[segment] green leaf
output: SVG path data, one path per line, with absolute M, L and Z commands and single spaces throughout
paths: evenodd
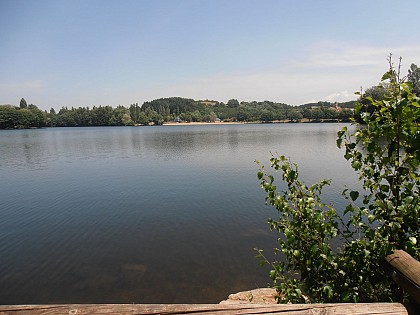
M 290 173 L 290 181 L 294 182 L 293 181 L 295 180 L 296 176 L 296 172 L 292 170 Z
M 386 184 L 382 185 L 381 184 L 380 189 L 384 192 L 389 192 L 389 185 L 384 185 Z
M 354 149 L 356 146 L 356 144 L 354 143 L 350 143 L 346 146 L 351 150 Z
M 350 194 L 350 196 L 352 200 L 353 201 L 357 200 L 357 199 L 359 196 L 359 192 L 357 191 L 351 191 Z
M 353 212 L 354 210 L 353 206 L 349 204 L 348 206 L 347 204 L 345 211 L 344 210 L 344 215 L 345 215 L 349 212 Z
M 357 161 L 353 161 L 351 164 L 352 167 L 356 170 L 360 170 L 360 169 L 362 165 L 362 164 L 361 162 L 356 160 Z
M 387 72 L 382 76 L 381 81 L 384 81 L 390 79 L 392 77 L 392 73 L 393 72 L 389 71 Z
M 276 277 L 276 273 L 277 274 L 276 270 L 271 270 L 269 274 L 270 277 L 273 281 Z

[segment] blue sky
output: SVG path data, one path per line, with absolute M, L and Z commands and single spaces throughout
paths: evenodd
M 102 105 L 128 105 L 162 97 L 177 96 L 199 99 L 212 99 L 225 102 L 234 97 L 240 101 L 255 101 L 271 100 L 295 105 L 318 100 L 341 101 L 355 99 L 354 92 L 377 84 L 381 76 L 387 69 L 387 55 L 392 52 L 396 61 L 399 56 L 403 56 L 403 72 L 413 63 L 420 65 L 420 28 L 418 24 L 419 0 L 392 1 L 368 1 L 238 0 L 143 0 L 133 1 L 111 0 L 0 0 L 0 104 L 18 105 L 22 97 L 42 109 Z

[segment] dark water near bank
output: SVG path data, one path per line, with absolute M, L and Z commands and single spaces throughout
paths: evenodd
M 213 303 L 225 298 L 229 293 L 264 286 L 269 282 L 268 269 L 260 267 L 253 248 L 258 247 L 268 251 L 275 246 L 276 234 L 269 231 L 266 221 L 275 211 L 264 205 L 264 194 L 258 184 L 256 158 L 268 166 L 270 151 L 285 154 L 299 164 L 302 175 L 310 184 L 321 178 L 334 178 L 333 185 L 327 192 L 326 199 L 341 204 L 340 194 L 344 184 L 354 184 L 356 176 L 342 156 L 343 152 L 335 147 L 336 132 L 342 127 L 337 124 L 272 124 L 268 125 L 223 125 L 209 126 L 66 128 L 0 131 L 0 304 L 53 303 Z

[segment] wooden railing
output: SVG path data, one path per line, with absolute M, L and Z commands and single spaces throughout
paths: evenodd
M 407 306 L 417 313 L 414 314 L 420 314 L 420 262 L 415 259 L 410 255 L 406 252 L 402 250 L 395 250 L 394 252 L 386 257 L 383 264 L 383 268 L 391 279 L 395 281 L 399 286 L 402 289 L 408 294 L 413 302 L 411 306 Z
M 399 315 L 408 314 L 406 309 L 402 304 L 394 303 L 373 303 L 365 304 L 361 303 L 359 304 L 276 304 L 270 305 L 248 304 L 228 304 L 224 305 L 216 304 L 183 304 L 126 304 L 112 305 L 108 304 L 82 305 L 48 305 L 26 306 L 0 306 L 0 314 L 27 315 L 47 315 L 64 314 L 68 315 L 105 314 L 137 315 L 146 314 L 163 314 L 167 315 L 176 314 L 186 314 L 190 315 L 197 314 L 206 315 L 215 314 L 219 315 L 242 314 L 294 314 L 305 315 L 324 314 L 345 315 L 394 314 Z

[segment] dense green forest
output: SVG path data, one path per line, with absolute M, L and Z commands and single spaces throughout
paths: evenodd
M 314 122 L 325 121 L 348 121 L 353 114 L 352 109 L 355 103 L 351 102 L 336 104 L 324 102 L 294 106 L 269 101 L 257 102 L 240 102 L 235 99 L 231 99 L 226 104 L 222 102 L 206 100 L 198 100 L 176 97 L 164 98 L 146 102 L 142 105 L 132 104 L 128 107 L 120 106 L 115 108 L 108 106 L 69 108 L 63 107 L 57 113 L 53 107 L 49 111 L 43 111 L 33 104 L 26 105 L 26 101 L 22 98 L 20 107 L 9 105 L 0 105 L 0 129 L 12 129 L 48 127 L 103 126 L 160 125 L 170 121 L 187 122 L 214 122 L 218 121 L 237 122 L 271 122 L 282 121 L 287 122 L 310 121 Z

